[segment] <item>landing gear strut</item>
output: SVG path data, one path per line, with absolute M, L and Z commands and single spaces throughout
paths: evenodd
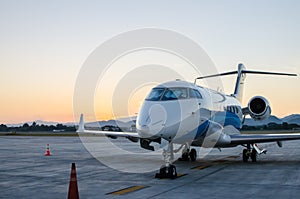
M 247 149 L 244 149 L 243 152 L 243 162 L 247 162 L 249 159 L 250 157 L 252 161 L 252 162 L 256 162 L 257 160 L 257 152 L 254 148 L 254 147 L 249 144 L 247 144 Z
M 165 163 L 165 165 L 164 165 L 160 168 L 159 173 L 156 173 L 155 178 L 168 178 L 173 179 L 177 177 L 177 173 L 175 165 L 172 164 L 172 163 L 174 160 L 174 156 L 173 143 L 169 142 L 167 149 L 168 150 L 163 149 L 163 155 Z

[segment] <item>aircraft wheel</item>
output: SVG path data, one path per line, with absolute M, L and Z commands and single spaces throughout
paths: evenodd
M 251 153 L 251 156 L 252 162 L 256 162 L 257 160 L 257 154 L 256 150 L 253 149 Z
M 170 165 L 170 167 L 168 167 L 168 177 L 172 179 L 176 178 L 177 177 L 177 173 L 176 168 L 174 165 Z
M 247 155 L 248 151 L 249 150 L 245 149 L 243 151 L 243 162 L 247 162 L 249 158 L 248 153 Z
M 155 177 L 156 178 L 164 179 L 165 178 L 175 179 L 177 177 L 177 173 L 176 168 L 174 165 L 171 165 L 167 167 L 166 166 L 162 166 L 160 169 L 159 173 L 156 174 Z
M 189 154 L 191 161 L 195 161 L 197 158 L 197 153 L 195 149 L 191 149 L 190 153 Z
M 181 158 L 179 158 L 179 161 L 189 161 L 189 153 L 190 155 L 189 150 L 188 150 L 183 153 L 182 154 Z

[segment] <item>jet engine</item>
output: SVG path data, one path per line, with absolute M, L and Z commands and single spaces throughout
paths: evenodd
M 271 108 L 269 103 L 267 99 L 261 96 L 256 96 L 252 98 L 251 98 L 248 104 L 248 107 L 247 107 L 249 115 L 255 120 L 261 120 L 265 119 L 269 117 L 271 113 Z

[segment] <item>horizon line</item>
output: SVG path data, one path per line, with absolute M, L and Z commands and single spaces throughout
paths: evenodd
M 78 121 L 69 121 L 65 122 L 57 121 L 51 121 L 39 119 L 37 119 L 35 120 L 23 122 L 6 123 L 1 123 L 0 121 L 0 125 L 18 125 L 27 123 L 31 123 L 39 121 L 47 123 L 56 123 L 61 124 L 74 123 L 78 123 Z M 134 117 L 138 117 L 136 116 L 129 116 L 127 117 L 113 118 L 100 120 L 92 121 L 87 122 L 87 123 L 92 122 L 97 122 L 106 121 L 115 120 L 126 119 Z M 273 116 L 278 117 L 276 118 L 282 119 L 289 116 L 294 115 L 300 115 L 300 113 L 293 113 L 291 114 L 286 115 L 282 117 L 281 117 L 274 115 L 270 115 L 270 117 Z

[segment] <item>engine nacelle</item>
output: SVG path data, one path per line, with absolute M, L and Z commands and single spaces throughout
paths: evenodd
M 248 104 L 248 108 L 249 114 L 254 120 L 261 120 L 265 119 L 269 117 L 271 113 L 271 108 L 269 103 L 267 99 L 261 96 L 256 96 L 252 98 L 251 98 Z

